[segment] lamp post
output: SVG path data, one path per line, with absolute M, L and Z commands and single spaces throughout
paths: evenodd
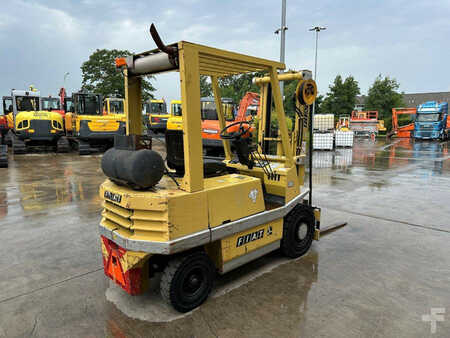
M 63 87 L 65 88 L 66 78 L 67 80 L 67 78 L 70 73 L 68 72 L 67 71 L 64 75 Z
M 309 170 L 310 168 L 309 175 L 309 205 L 312 206 L 312 172 L 313 144 L 313 125 L 315 110 L 315 100 L 313 103 L 313 108 L 311 117 L 311 121 L 309 125 L 309 133 L 310 137 L 309 144 Z M 317 61 L 318 39 L 318 35 L 321 30 L 325 30 L 327 28 L 325 27 L 317 26 L 310 29 L 308 30 L 311 31 L 315 31 L 316 33 L 315 57 L 314 80 L 315 81 L 316 81 L 317 75 Z
M 285 32 L 288 28 L 286 25 L 286 0 L 282 0 L 281 22 L 281 27 L 277 29 L 274 33 L 277 34 L 281 33 L 280 34 L 281 37 L 280 42 L 280 62 L 283 63 L 285 62 Z M 282 80 L 280 83 L 280 87 L 282 98 L 283 96 L 284 88 L 284 84 Z
M 325 30 L 326 30 L 326 27 L 316 26 L 308 30 L 310 31 L 314 31 L 316 32 L 315 51 L 315 60 L 314 77 L 314 81 L 316 81 L 317 77 L 317 62 L 318 44 L 318 36 L 320 31 Z M 315 100 L 313 103 L 313 116 L 315 112 Z

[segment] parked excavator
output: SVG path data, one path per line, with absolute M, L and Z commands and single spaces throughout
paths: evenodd
M 42 110 L 40 92 L 30 87 L 29 91 L 19 90 L 12 90 L 11 94 L 12 112 L 7 115 L 8 123 L 11 129 L 9 133 L 11 138 L 13 154 L 25 154 L 30 148 L 46 146 L 55 147 L 57 152 L 68 152 L 70 149 L 69 143 L 64 134 L 64 124 L 62 116 L 57 112 Z
M 223 148 L 220 136 L 220 126 L 215 102 L 213 97 L 201 97 L 202 135 L 202 141 L 204 150 L 207 155 L 223 155 Z M 247 92 L 241 100 L 236 114 L 235 115 L 236 108 L 230 98 L 222 98 L 222 108 L 224 112 L 227 126 L 238 121 L 250 121 L 259 114 L 259 106 L 260 102 L 258 93 Z M 181 133 L 182 129 L 182 121 L 181 104 L 179 109 L 172 109 L 171 103 L 171 115 L 167 122 L 166 140 L 172 138 L 173 134 Z M 244 139 L 248 137 L 256 129 L 252 126 L 249 132 L 244 135 Z M 230 131 L 236 131 L 239 127 L 237 125 L 230 127 Z M 174 165 L 172 162 L 170 165 Z
M 76 147 L 80 155 L 86 155 L 100 151 L 104 151 L 113 146 L 115 135 L 125 135 L 125 114 L 117 114 L 103 115 L 102 96 L 98 94 L 81 91 L 72 94 L 71 110 L 65 115 L 65 126 L 67 135 L 72 145 Z
M 164 99 L 149 99 L 144 105 L 144 124 L 148 130 L 155 132 L 153 133 L 165 132 L 167 125 L 167 120 L 171 117 L 167 109 L 167 105 Z
M 103 115 L 122 115 L 125 113 L 124 108 L 124 99 L 122 98 L 112 97 L 108 97 L 104 99 L 103 106 Z
M 237 115 L 235 120 L 245 120 L 249 121 L 258 116 L 259 114 L 260 98 L 260 94 L 252 92 L 247 92 L 240 101 Z
M 408 138 L 412 137 L 412 133 L 414 130 L 414 118 L 416 114 L 417 110 L 416 108 L 392 108 L 392 128 L 390 132 L 385 136 L 388 138 L 395 136 L 399 138 Z M 399 115 L 411 115 L 410 122 L 404 125 L 399 126 Z

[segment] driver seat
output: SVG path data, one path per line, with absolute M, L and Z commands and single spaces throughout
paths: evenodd
M 167 156 L 166 158 L 167 166 L 171 169 L 175 170 L 178 176 L 183 176 L 185 172 L 184 160 L 183 135 L 181 131 L 167 130 L 165 135 L 166 143 L 166 150 Z M 220 160 L 209 157 L 203 156 L 203 169 L 205 178 L 219 176 L 230 171 L 227 167 L 225 163 Z

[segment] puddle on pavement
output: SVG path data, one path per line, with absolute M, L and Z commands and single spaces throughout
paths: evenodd
M 115 305 L 119 311 L 131 318 L 153 323 L 164 322 L 169 322 L 186 317 L 195 312 L 198 308 L 190 312 L 182 314 L 176 311 L 161 298 L 159 291 L 159 285 L 160 275 L 151 280 L 150 290 L 143 295 L 135 296 L 130 296 L 111 280 L 105 294 L 106 299 Z M 283 256 L 277 251 L 241 267 L 222 276 L 217 276 L 214 287 L 209 297 L 212 298 L 222 297 L 230 292 L 287 263 L 295 262 L 302 259 L 313 260 L 317 263 L 318 257 L 318 253 L 312 250 L 306 256 L 295 259 L 289 259 Z

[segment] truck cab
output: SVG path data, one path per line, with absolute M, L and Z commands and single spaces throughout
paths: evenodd
M 441 139 L 443 140 L 448 139 L 449 130 L 447 125 L 448 113 L 448 103 L 446 102 L 439 103 L 435 101 L 429 101 L 418 106 L 414 126 L 414 139 Z

